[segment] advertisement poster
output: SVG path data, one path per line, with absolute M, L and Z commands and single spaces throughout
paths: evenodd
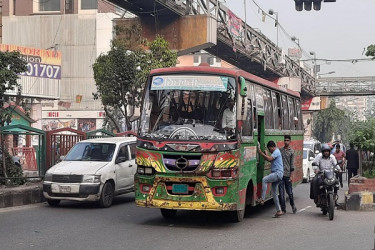
M 96 119 L 94 118 L 80 118 L 82 119 L 77 119 L 78 121 L 78 125 L 77 130 L 84 132 L 86 132 L 96 130 Z

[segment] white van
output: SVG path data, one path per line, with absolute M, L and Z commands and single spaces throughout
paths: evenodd
M 312 139 L 312 140 L 303 141 L 303 148 L 307 148 L 312 150 L 315 156 L 316 156 L 320 153 L 321 149 L 321 142 L 317 140 Z
M 62 161 L 52 167 L 46 172 L 43 184 L 43 194 L 50 206 L 58 206 L 61 200 L 88 201 L 99 201 L 100 207 L 107 207 L 111 206 L 114 196 L 134 191 L 134 175 L 136 171 L 135 157 L 136 137 L 113 137 L 111 138 L 90 139 L 82 141 L 78 143 L 73 147 Z

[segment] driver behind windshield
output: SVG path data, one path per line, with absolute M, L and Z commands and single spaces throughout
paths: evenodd
M 227 104 L 228 108 L 224 110 L 222 120 L 222 128 L 227 132 L 233 133 L 234 131 L 236 119 L 235 115 L 234 104 L 234 100 L 230 98 L 229 98 L 227 102 Z

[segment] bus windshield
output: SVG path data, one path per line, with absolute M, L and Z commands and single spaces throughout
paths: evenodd
M 169 75 L 153 76 L 145 94 L 142 113 L 140 132 L 141 137 L 153 139 L 194 140 L 226 140 L 236 139 L 235 128 L 236 130 L 235 80 L 233 77 L 213 75 L 193 74 L 175 74 Z

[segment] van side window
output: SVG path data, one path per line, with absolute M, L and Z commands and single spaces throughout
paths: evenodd
M 127 160 L 129 160 L 129 156 L 128 147 L 127 145 L 122 145 L 119 150 L 118 157 L 119 159 L 119 157 L 123 157 Z
M 130 149 L 131 159 L 135 159 L 136 155 L 136 144 L 134 143 L 129 145 Z

